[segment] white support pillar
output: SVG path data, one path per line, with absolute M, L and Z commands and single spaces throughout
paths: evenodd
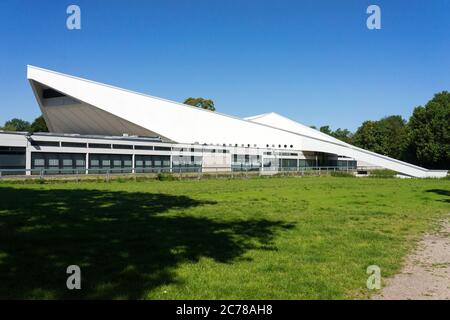
M 135 166 L 135 153 L 133 153 L 132 156 L 132 172 L 133 174 L 136 173 Z
M 31 152 L 29 144 L 29 142 L 27 143 L 26 152 L 26 164 L 25 162 L 26 175 L 31 175 L 31 167 L 32 161 L 31 156 Z
M 85 161 L 85 170 L 86 168 L 85 174 L 87 175 L 89 172 L 89 154 L 87 151 Z

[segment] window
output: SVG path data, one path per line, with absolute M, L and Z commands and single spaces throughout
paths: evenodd
M 65 95 L 53 89 L 44 89 L 43 92 L 43 98 L 45 99 L 61 97 L 64 97 Z
M 147 167 L 151 167 L 152 165 L 152 161 L 150 160 L 146 160 L 145 163 L 146 168 Z
M 79 159 L 77 160 L 76 161 L 76 166 L 79 167 L 84 167 L 85 165 L 85 160 Z
M 91 160 L 90 162 L 92 167 L 98 167 L 99 165 L 99 160 Z
M 73 163 L 72 159 L 64 159 L 63 162 L 63 166 L 66 167 L 72 167 Z
M 142 167 L 143 165 L 143 161 L 141 160 L 136 160 L 136 166 L 138 167 Z
M 133 149 L 133 146 L 131 145 L 114 144 L 113 144 L 113 149 Z
M 172 149 L 169 147 L 155 146 L 154 149 L 156 151 L 169 151 Z
M 96 148 L 107 149 L 111 149 L 111 145 L 109 144 L 104 144 L 90 143 L 89 146 L 89 148 Z
M 49 159 L 49 166 L 59 166 L 59 159 Z
M 146 146 L 140 145 L 136 145 L 135 148 L 137 150 L 154 150 L 153 146 Z
M 45 164 L 45 163 L 44 159 L 35 159 L 34 162 L 34 166 L 44 166 Z
M 120 160 L 114 160 L 113 163 L 114 167 L 121 167 L 122 163 L 122 161 Z
M 66 142 L 62 142 L 61 145 L 62 147 L 66 147 L 81 148 L 86 148 L 87 146 L 87 144 L 85 143 Z
M 105 167 L 109 167 L 111 163 L 110 160 L 102 160 L 102 166 Z
M 31 143 L 32 146 L 39 147 L 58 147 L 60 146 L 59 142 L 55 141 L 38 141 L 32 140 Z
M 130 160 L 124 160 L 124 167 L 131 167 L 132 165 L 132 161 Z

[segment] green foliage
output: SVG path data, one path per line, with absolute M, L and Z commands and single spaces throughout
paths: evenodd
M 172 181 L 177 180 L 172 174 L 168 173 L 160 173 L 157 175 L 157 179 L 160 181 Z
M 332 136 L 335 138 L 347 143 L 352 144 L 353 142 L 353 134 L 348 129 L 344 129 L 338 128 L 338 129 L 333 132 L 332 131 Z
M 394 170 L 382 169 L 378 169 L 376 170 L 371 170 L 370 173 L 369 177 L 382 178 L 393 178 L 396 176 L 397 172 L 393 171 Z
M 189 97 L 184 101 L 184 105 L 185 104 L 197 107 L 208 110 L 212 111 L 216 111 L 213 101 L 209 99 L 205 99 L 200 97 L 198 98 Z
M 6 121 L 3 127 L 3 130 L 8 131 L 29 131 L 30 129 L 30 123 L 27 121 L 17 118 L 13 118 L 12 120 Z
M 34 120 L 30 127 L 30 131 L 33 132 L 48 132 L 48 130 L 44 117 L 41 115 Z
M 401 116 L 395 115 L 383 118 L 378 121 L 366 121 L 357 130 L 353 137 L 353 142 L 356 146 L 387 156 L 398 159 L 402 159 L 408 144 L 408 139 L 406 123 L 404 119 Z
M 352 144 L 352 139 L 353 135 L 352 132 L 347 129 L 343 129 L 339 128 L 337 130 L 333 131 L 329 125 L 324 125 L 326 126 L 321 126 L 319 130 L 321 132 L 329 135 L 344 142 Z M 316 126 L 313 125 L 309 127 L 316 130 L 317 130 Z
M 445 91 L 435 95 L 433 99 L 428 102 L 424 107 L 420 106 L 415 108 L 408 125 L 410 132 L 410 149 L 412 156 L 417 159 L 417 163 L 428 168 L 443 169 L 449 169 L 450 163 L 450 93 Z
M 331 176 L 334 177 L 340 177 L 353 178 L 356 176 L 352 174 L 352 173 L 340 171 L 333 171 L 332 173 L 331 171 Z
M 330 135 L 332 135 L 332 131 L 329 125 L 325 125 L 327 126 L 321 126 L 319 130 L 320 132 Z

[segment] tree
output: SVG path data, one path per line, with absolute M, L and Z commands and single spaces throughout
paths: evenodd
M 8 131 L 29 131 L 30 129 L 30 123 L 21 119 L 15 118 L 12 119 L 8 121 L 6 121 L 3 127 L 3 130 Z
M 378 121 L 365 121 L 357 130 L 353 137 L 353 142 L 356 146 L 398 159 L 403 159 L 404 157 L 405 151 L 408 145 L 408 137 L 406 123 L 404 119 L 401 116 L 396 115 L 383 118 Z
M 319 130 L 320 131 L 323 133 L 330 135 L 332 135 L 332 130 L 331 130 L 329 125 L 325 125 L 327 126 L 321 126 Z
M 424 107 L 420 106 L 415 108 L 408 124 L 409 132 L 410 151 L 417 161 L 419 165 L 434 169 L 449 169 L 450 163 L 450 92 L 444 91 L 435 95 Z
M 41 115 L 35 119 L 31 125 L 30 130 L 32 132 L 48 132 L 48 130 L 44 117 Z
M 352 140 L 353 134 L 348 129 L 344 129 L 338 128 L 338 129 L 333 132 L 332 131 L 332 136 L 335 138 L 350 144 L 353 143 L 353 138 Z
M 213 111 L 215 111 L 216 110 L 213 101 L 209 99 L 205 99 L 200 97 L 199 98 L 195 98 L 189 97 L 184 101 L 184 105 L 185 104 L 197 107 L 208 110 Z

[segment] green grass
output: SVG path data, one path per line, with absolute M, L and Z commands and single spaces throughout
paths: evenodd
M 413 249 L 417 239 L 450 212 L 450 180 L 374 179 L 335 177 L 289 178 L 259 178 L 244 180 L 166 181 L 130 181 L 35 184 L 0 183 L 0 298 L 56 298 L 213 299 L 341 299 L 368 296 L 366 267 L 373 264 L 380 266 L 384 278 L 399 272 L 404 256 Z M 66 267 L 73 264 L 80 265 L 82 274 L 82 290 L 66 290 Z

